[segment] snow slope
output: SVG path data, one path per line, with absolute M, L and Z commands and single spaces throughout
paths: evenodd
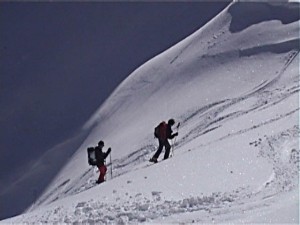
M 202 28 L 179 43 L 146 63 L 133 72 L 114 92 L 85 125 L 84 130 L 89 132 L 81 146 L 44 192 L 26 213 L 2 222 L 95 223 L 172 223 L 176 222 L 219 223 L 223 222 L 242 223 L 299 223 L 299 63 L 299 3 L 245 3 L 235 2 Z M 172 117 L 181 124 L 178 137 L 174 145 L 174 157 L 151 166 L 148 160 L 157 148 L 157 142 L 153 137 L 153 128 L 162 120 L 167 120 Z M 106 183 L 94 187 L 98 172 L 87 164 L 86 148 L 97 144 L 100 139 L 104 140 L 106 147 L 112 147 L 113 179 L 108 172 Z

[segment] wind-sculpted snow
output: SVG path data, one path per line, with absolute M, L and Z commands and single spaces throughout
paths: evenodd
M 265 184 L 266 189 L 267 189 L 269 194 L 274 193 L 275 194 L 279 192 L 289 191 L 293 189 L 298 187 L 299 183 L 298 177 L 299 169 L 299 142 L 300 132 L 299 125 L 295 125 L 295 126 L 282 132 L 270 136 L 266 136 L 253 143 L 256 147 L 260 148 L 259 155 L 268 159 L 269 162 L 273 164 L 273 172 L 271 177 Z
M 178 201 L 170 200 L 166 200 L 162 197 L 162 193 L 153 191 L 151 198 L 145 197 L 141 192 L 133 196 L 127 193 L 123 196 L 119 195 L 116 190 L 112 190 L 112 198 L 115 200 L 113 204 L 104 203 L 100 200 L 93 200 L 78 202 L 71 210 L 63 206 L 55 207 L 53 210 L 45 212 L 42 217 L 38 218 L 33 215 L 28 218 L 27 222 L 44 223 L 56 223 L 89 224 L 117 224 L 138 223 L 154 221 L 157 219 L 163 219 L 173 215 L 176 215 L 191 212 L 203 212 L 207 216 L 201 221 L 211 221 L 211 214 L 217 213 L 220 208 L 230 210 L 231 206 L 236 204 L 240 204 L 251 197 L 246 188 L 241 188 L 228 193 L 213 193 L 207 196 L 202 195 L 183 199 Z
M 148 222 L 170 216 L 189 212 L 202 211 L 211 213 L 215 209 L 227 207 L 229 209 L 234 202 L 248 197 L 244 190 L 236 190 L 231 193 L 213 193 L 209 196 L 190 197 L 179 201 L 173 201 L 165 200 L 159 195 L 162 193 L 153 192 L 151 198 L 144 197 L 140 192 L 134 196 L 127 194 L 125 202 L 119 203 L 121 198 L 116 196 L 119 194 L 114 190 L 115 199 L 116 203 L 112 204 L 107 204 L 100 201 L 93 200 L 88 202 L 79 202 L 74 208 L 73 214 L 69 212 L 62 207 L 58 207 L 43 218 L 40 222 L 62 223 L 85 224 L 118 224 L 137 223 Z
M 296 2 L 292 3 L 284 2 L 282 1 L 281 5 L 280 2 L 272 4 L 265 2 L 239 2 L 235 4 L 228 10 L 232 17 L 232 21 L 230 27 L 230 32 L 239 32 L 248 27 L 255 24 L 271 20 L 280 20 L 284 24 L 292 23 L 299 20 L 300 15 L 299 14 L 299 3 Z
M 298 50 L 299 52 L 299 39 L 295 39 L 293 40 L 292 40 L 280 43 L 273 44 L 262 46 L 255 47 L 250 49 L 246 49 L 240 50 L 240 56 L 249 56 L 264 52 L 271 52 L 279 54 L 279 53 L 283 53 L 288 52 L 292 50 Z

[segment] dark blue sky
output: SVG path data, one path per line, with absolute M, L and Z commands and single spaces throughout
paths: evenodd
M 0 125 L 0 147 L 1 151 L 0 166 L 0 183 L 8 182 L 17 178 L 17 174 L 31 164 L 47 150 L 76 133 L 120 82 L 128 76 L 132 71 L 145 62 L 178 42 L 198 29 L 211 19 L 229 3 L 219 2 L 178 3 L 172 2 L 167 3 L 133 2 L 115 3 L 93 2 L 52 3 L 30 2 L 0 3 Z

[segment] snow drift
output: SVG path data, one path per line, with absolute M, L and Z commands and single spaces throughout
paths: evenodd
M 283 3 L 279 4 L 234 2 L 216 17 L 199 30 L 168 50 L 147 62 L 136 70 L 125 80 L 119 86 L 84 126 L 84 130 L 90 132 L 81 146 L 27 213 L 3 222 L 85 222 L 92 223 L 191 222 L 206 223 L 227 221 L 241 223 L 247 222 L 298 223 L 299 122 L 299 53 L 299 3 Z M 174 144 L 174 157 L 150 167 L 148 161 L 156 149 L 156 142 L 153 138 L 153 130 L 157 123 L 172 117 L 182 124 L 177 140 Z M 106 184 L 93 187 L 98 173 L 87 164 L 86 148 L 97 144 L 100 139 L 104 140 L 106 147 L 112 147 L 113 178 L 108 174 Z M 280 209 L 281 215 L 275 214 Z

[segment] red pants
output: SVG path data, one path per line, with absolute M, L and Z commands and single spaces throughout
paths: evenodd
M 99 170 L 100 174 L 98 180 L 99 183 L 101 183 L 105 181 L 105 179 L 104 179 L 106 174 L 107 168 L 105 165 L 100 165 L 102 166 L 97 166 Z

